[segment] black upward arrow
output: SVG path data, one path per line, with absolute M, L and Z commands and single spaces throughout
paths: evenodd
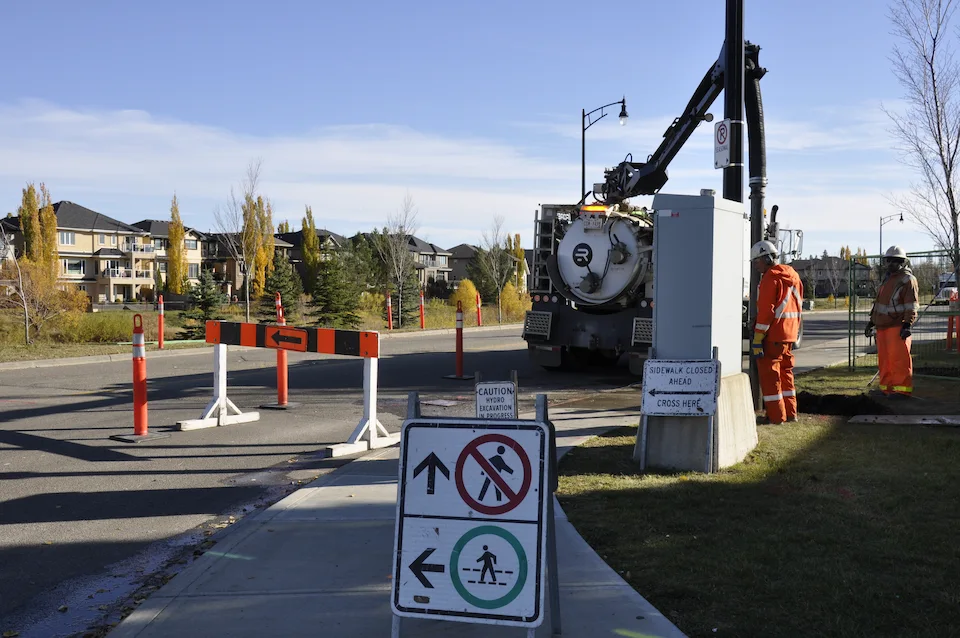
M 680 395 L 708 395 L 713 393 L 710 391 L 679 391 L 661 390 L 653 389 L 648 392 L 652 395 L 655 396 L 659 394 Z
M 282 335 L 279 331 L 272 334 L 272 339 L 276 345 L 281 345 L 279 344 L 283 342 L 290 343 L 299 345 L 302 343 L 302 339 L 298 336 L 294 336 Z
M 445 573 L 445 566 L 441 564 L 433 564 L 425 563 L 425 560 L 434 552 L 436 548 L 427 548 L 408 566 L 424 587 L 429 588 L 434 588 L 433 584 L 425 577 L 424 572 Z
M 438 469 L 445 478 L 449 479 L 449 470 L 436 455 L 433 451 L 414 469 L 413 477 L 416 478 L 424 469 L 428 469 L 427 482 L 427 488 L 426 495 L 432 495 L 435 491 L 436 473 Z

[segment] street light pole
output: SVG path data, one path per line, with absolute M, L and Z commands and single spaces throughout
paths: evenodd
M 882 229 L 884 225 L 895 218 L 899 216 L 899 220 L 901 223 L 904 221 L 902 211 L 899 215 L 895 214 L 891 215 L 885 217 L 881 216 L 880 221 L 880 249 L 879 256 L 882 258 L 884 252 L 883 248 L 882 233 Z
M 621 126 L 626 124 L 628 117 L 626 109 L 625 96 L 622 100 L 610 103 L 597 108 L 589 112 L 582 108 L 581 164 L 581 195 L 578 201 L 582 203 L 586 199 L 585 178 L 585 131 L 608 114 L 603 109 L 619 104 L 621 105 L 621 110 L 619 115 L 619 119 Z M 598 111 L 600 111 L 600 115 L 594 119 L 590 119 L 591 115 Z

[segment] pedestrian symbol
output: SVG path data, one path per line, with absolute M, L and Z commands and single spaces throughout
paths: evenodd
M 527 559 L 522 545 L 514 535 L 499 526 L 487 525 L 472 529 L 461 536 L 454 546 L 450 561 L 450 575 L 457 593 L 467 602 L 483 609 L 497 609 L 514 601 L 524 588 L 527 576 Z
M 505 471 L 512 475 L 514 470 L 506 464 L 502 457 L 506 450 L 505 446 L 498 446 L 497 450 L 498 454 L 488 459 L 492 467 L 499 472 Z M 485 478 L 478 499 L 482 502 L 491 483 L 490 476 Z M 502 494 L 499 487 L 494 487 L 497 502 L 502 501 Z
M 465 446 L 456 464 L 455 480 L 459 494 L 465 503 L 474 510 L 487 515 L 498 515 L 513 510 L 522 502 L 530 487 L 532 475 L 529 458 L 523 447 L 512 438 L 499 434 L 486 434 L 475 439 Z

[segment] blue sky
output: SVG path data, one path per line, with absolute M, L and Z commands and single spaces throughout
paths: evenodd
M 383 223 L 409 193 L 418 205 L 419 235 L 444 247 L 477 241 L 497 213 L 530 245 L 534 209 L 541 203 L 567 203 L 577 199 L 580 177 L 580 111 L 626 97 L 631 120 L 626 127 L 617 126 L 616 112 L 587 131 L 587 182 L 602 181 L 602 168 L 615 165 L 629 152 L 640 159 L 652 152 L 721 49 L 724 25 L 723 0 L 595 4 L 568 1 L 396 2 L 59 2 L 3 3 L 0 82 L 0 212 L 16 210 L 24 183 L 46 181 L 55 199 L 68 199 L 126 221 L 169 217 L 169 199 L 176 190 L 186 224 L 213 231 L 213 210 L 225 201 L 252 159 L 263 158 L 263 192 L 274 202 L 275 221 L 290 220 L 297 229 L 307 203 L 321 225 L 348 235 Z M 747 0 L 745 36 L 760 45 L 768 148 L 768 207 L 779 203 L 782 223 L 805 230 L 805 253 L 838 252 L 840 245 L 878 249 L 878 217 L 896 212 L 886 198 L 908 188 L 913 175 L 898 163 L 882 106 L 898 110 L 901 92 L 890 72 L 891 35 L 882 0 L 811 0 L 799 3 Z M 722 172 L 713 168 L 712 125 L 702 125 L 674 162 L 664 192 L 695 193 L 704 187 L 722 191 Z M 932 242 L 912 223 L 885 225 L 884 243 L 900 242 L 908 250 L 929 250 Z M 711 111 L 722 118 L 722 96 Z

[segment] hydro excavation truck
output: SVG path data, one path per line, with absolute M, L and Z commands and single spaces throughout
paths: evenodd
M 681 115 L 669 126 L 659 147 L 645 162 L 633 162 L 630 155 L 615 168 L 606 170 L 604 183 L 593 186 L 594 202 L 586 203 L 587 193 L 578 204 L 541 205 L 535 216 L 531 280 L 532 309 L 526 313 L 523 332 L 532 360 L 546 369 L 582 368 L 591 363 L 615 365 L 622 355 L 628 355 L 631 373 L 642 374 L 643 363 L 653 339 L 653 318 L 654 226 L 659 212 L 629 205 L 628 198 L 656 194 L 667 181 L 667 167 L 701 122 L 714 120 L 707 111 L 723 89 L 723 54 L 705 76 Z M 745 49 L 746 83 L 745 110 L 751 166 L 765 161 L 763 143 L 763 113 L 760 98 L 759 80 L 766 71 L 758 65 L 759 46 L 747 43 Z M 776 242 L 786 263 L 802 254 L 802 231 L 779 229 L 774 205 L 768 222 L 764 218 L 764 238 Z M 743 322 L 745 339 L 750 336 L 747 315 L 750 276 L 748 256 L 743 257 Z M 686 295 L 702 294 L 694 267 L 696 255 L 692 255 Z M 745 245 L 749 246 L 749 220 L 744 220 Z

